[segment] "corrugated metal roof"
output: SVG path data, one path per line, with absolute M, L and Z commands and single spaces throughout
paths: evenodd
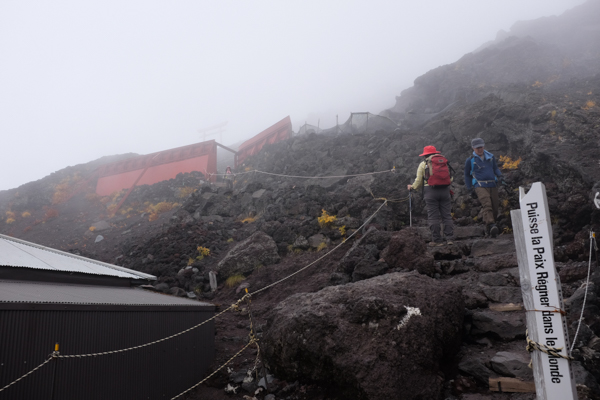
M 123 278 L 144 279 L 156 280 L 155 276 L 110 264 L 101 262 L 21 240 L 9 237 L 4 235 L 0 235 L 0 265 L 5 266 L 18 267 L 69 272 L 75 272 L 98 275 L 114 276 Z
M 161 294 L 138 288 L 97 286 L 38 282 L 8 281 L 0 281 L 0 303 L 39 303 L 93 305 L 147 305 L 212 306 L 211 304 L 174 296 Z

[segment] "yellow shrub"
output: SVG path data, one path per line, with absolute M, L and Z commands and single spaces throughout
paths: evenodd
M 178 203 L 163 202 L 159 202 L 154 208 L 155 212 L 160 214 L 161 213 L 167 212 L 171 210 L 178 205 L 176 204 Z
M 252 223 L 256 221 L 256 217 L 248 216 L 250 217 L 247 217 L 241 220 L 242 223 Z
M 27 218 L 31 216 L 31 213 L 27 211 L 24 212 L 20 215 L 24 218 Z
M 502 169 L 506 169 L 510 170 L 517 169 L 522 160 L 521 158 L 518 159 L 513 161 L 510 157 L 506 156 L 500 156 L 498 160 L 504 163 L 501 167 Z
M 119 211 L 121 215 L 123 215 L 127 214 L 132 211 L 133 211 L 133 208 L 131 207 L 127 207 L 129 208 L 122 209 Z
M 329 215 L 325 209 L 322 209 L 322 216 L 318 217 L 318 222 L 321 227 L 328 227 L 332 225 L 337 219 L 337 218 L 338 217 Z
M 316 250 L 318 252 L 326 248 L 327 246 L 328 245 L 324 242 L 321 242 L 318 246 Z
M 194 259 L 190 257 L 188 260 L 187 265 L 189 266 L 193 264 L 195 260 Z
M 538 88 L 544 85 L 543 84 L 543 83 L 539 81 L 536 80 L 536 82 L 530 86 Z
M 597 104 L 594 101 L 590 100 L 588 100 L 583 108 L 585 111 L 589 110 L 595 106 Z
M 509 204 L 509 199 L 506 199 L 506 198 L 502 200 L 502 205 L 505 209 Z
M 15 222 L 15 219 L 13 218 L 8 218 L 7 220 L 6 218 L 6 223 L 9 224 L 11 224 Z
M 210 254 L 210 249 L 209 249 L 205 247 L 199 246 L 198 248 L 197 246 L 197 251 L 203 256 L 209 256 Z
M 161 202 L 155 205 L 150 204 L 146 209 L 145 211 L 151 214 L 149 216 L 149 221 L 153 221 L 157 219 L 159 214 L 170 211 L 171 210 L 181 205 L 177 203 L 163 202 Z
M 227 243 L 229 243 L 234 242 L 234 239 L 233 238 L 229 238 L 227 241 Z
M 11 211 L 7 211 L 6 214 L 7 218 L 15 218 L 15 213 Z
M 225 286 L 229 288 L 239 285 L 241 282 L 245 280 L 244 276 L 240 274 L 239 275 L 235 275 L 228 277 L 225 283 Z
M 185 198 L 198 190 L 192 187 L 183 187 L 178 189 L 177 197 L 181 198 Z
M 89 226 L 89 231 L 93 232 L 97 229 L 93 226 L 91 226 L 90 228 Z
M 112 215 L 116 211 L 118 204 L 112 204 L 107 207 L 107 211 Z
M 338 229 L 341 235 L 344 236 L 346 235 L 346 229 L 345 225 L 338 228 Z

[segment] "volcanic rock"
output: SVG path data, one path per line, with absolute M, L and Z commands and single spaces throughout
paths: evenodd
M 478 335 L 489 334 L 494 337 L 505 340 L 511 340 L 525 335 L 525 317 L 522 313 L 506 312 L 497 312 L 489 310 L 478 310 L 473 313 L 471 335 Z
M 292 295 L 277 306 L 270 315 L 264 341 L 265 356 L 272 371 L 288 380 L 305 379 L 315 382 L 346 398 L 363 399 L 437 399 L 442 389 L 439 376 L 442 364 L 457 351 L 460 340 L 464 306 L 459 288 L 450 284 L 443 285 L 425 276 L 413 272 L 388 274 L 346 285 L 328 287 L 316 293 L 304 293 Z
M 528 381 L 533 379 L 533 375 L 532 371 L 529 367 L 530 357 L 525 353 L 519 353 L 502 351 L 498 353 L 490 360 L 490 364 L 493 370 L 501 375 L 511 377 L 516 377 Z
M 277 246 L 274 240 L 262 231 L 257 231 L 252 236 L 236 245 L 217 265 L 217 271 L 220 280 L 225 280 L 230 276 L 240 274 L 246 276 L 252 273 L 254 269 L 260 265 L 265 266 L 279 262 L 280 258 L 277 251 Z
M 419 236 L 415 229 L 407 228 L 393 235 L 390 240 L 388 246 L 382 251 L 381 256 L 390 267 L 411 270 L 417 270 L 420 274 L 432 275 L 434 271 L 433 261 L 433 257 L 427 253 L 427 246 Z

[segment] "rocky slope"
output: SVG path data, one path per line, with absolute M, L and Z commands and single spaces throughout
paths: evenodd
M 86 180 L 95 164 L 71 167 L 46 178 L 0 194 L 0 232 L 157 275 L 154 290 L 211 301 L 223 308 L 250 292 L 261 291 L 234 313 L 226 313 L 217 320 L 215 369 L 248 343 L 250 333 L 259 338 L 263 360 L 258 370 L 269 378 L 262 391 L 253 375 L 257 350 L 248 350 L 188 398 L 364 399 L 533 399 L 533 394 L 490 393 L 487 378 L 503 376 L 531 380 L 524 340 L 525 327 L 509 210 L 518 208 L 517 188 L 540 180 L 546 185 L 554 233 L 555 257 L 564 292 L 570 337 L 574 335 L 585 291 L 590 230 L 600 231 L 600 211 L 593 206 L 594 194 L 600 190 L 600 88 L 597 1 L 591 1 L 560 17 L 517 24 L 507 36 L 448 66 L 438 68 L 415 80 L 415 86 L 402 94 L 387 115 L 401 123 L 399 129 L 359 135 L 303 135 L 266 147 L 237 172 L 234 189 L 207 183 L 201 174 L 184 174 L 171 181 L 137 188 L 115 214 L 115 208 L 124 193 L 102 198 L 93 195 L 94 182 Z M 454 245 L 432 249 L 427 247 L 426 216 L 420 194 L 411 197 L 411 211 L 405 186 L 413 180 L 423 146 L 432 144 L 442 151 L 457 172 L 453 208 L 457 239 Z M 461 170 L 470 151 L 470 138 L 483 136 L 489 150 L 499 157 L 509 186 L 501 188 L 500 227 L 504 233 L 496 240 L 483 237 L 479 203 L 465 195 Z M 579 398 L 597 399 L 600 392 L 600 271 L 595 267 L 574 352 Z M 371 175 L 322 179 L 317 177 L 375 173 Z M 280 175 L 315 177 L 311 179 L 285 177 Z

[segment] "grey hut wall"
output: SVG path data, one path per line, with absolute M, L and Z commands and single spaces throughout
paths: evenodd
M 6 385 L 46 360 L 58 341 L 61 354 L 85 354 L 120 349 L 147 343 L 177 333 L 208 319 L 214 314 L 212 307 L 145 307 L 141 308 L 109 306 L 91 306 L 73 310 L 12 310 L 0 309 L 0 388 Z M 52 361 L 31 375 L 0 393 L 0 399 L 50 399 L 54 373 L 55 379 L 53 400 L 75 399 L 169 399 L 201 380 L 214 357 L 214 325 L 211 321 L 201 327 L 177 337 L 154 345 L 118 354 Z

